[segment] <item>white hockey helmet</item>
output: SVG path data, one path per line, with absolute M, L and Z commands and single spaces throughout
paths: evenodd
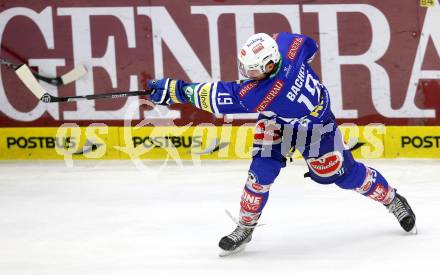
M 265 33 L 258 33 L 251 36 L 245 43 L 241 49 L 238 55 L 238 64 L 241 75 L 247 78 L 253 78 L 265 73 L 265 68 L 268 63 L 272 61 L 276 65 L 280 60 L 280 55 L 277 43 L 273 38 Z

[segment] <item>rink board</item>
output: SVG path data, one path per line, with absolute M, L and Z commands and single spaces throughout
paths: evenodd
M 148 127 L 134 128 L 120 127 L 119 131 L 121 151 L 121 159 L 130 159 L 134 158 L 145 159 L 191 159 L 195 160 L 212 159 L 246 159 L 250 158 L 253 138 L 253 127 L 245 126 L 237 127 L 227 126 L 221 127 L 200 125 L 193 127 Z
M 221 127 L 203 125 L 192 127 L 108 127 L 104 125 L 94 125 L 86 127 L 79 127 L 75 125 L 66 125 L 62 127 L 4 128 L 0 130 L 0 160 L 28 159 L 141 159 L 164 160 L 162 159 L 209 160 L 219 160 L 250 159 L 253 139 L 253 125 L 235 126 L 228 125 Z M 440 127 L 428 126 L 386 126 L 379 124 L 371 124 L 367 126 L 360 126 L 343 124 L 340 128 L 347 146 L 353 149 L 353 155 L 357 158 L 395 158 L 399 157 L 420 158 L 440 158 Z M 295 151 L 294 158 L 302 157 Z
M 391 158 L 397 157 L 420 158 L 440 158 L 440 127 L 434 126 L 419 126 L 407 127 L 389 126 L 387 128 L 387 132 L 385 140 L 385 156 Z
M 70 126 L 72 127 L 57 127 L 13 128 L 2 128 L 0 131 L 0 160 L 23 159 L 46 159 L 50 160 L 63 159 L 119 159 L 120 152 L 114 148 L 119 144 L 118 127 L 98 127 L 94 126 L 84 127 Z

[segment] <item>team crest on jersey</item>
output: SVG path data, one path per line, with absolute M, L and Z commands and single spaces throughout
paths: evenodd
M 246 85 L 240 89 L 239 94 L 240 98 L 243 98 L 247 93 L 253 89 L 258 85 L 258 81 L 252 81 L 250 82 Z
M 293 61 L 295 58 L 299 49 L 302 44 L 304 40 L 303 38 L 295 37 L 292 42 L 287 52 L 287 58 Z
M 343 157 L 341 153 L 337 151 L 333 152 L 330 152 L 318 158 L 313 158 L 307 159 L 307 163 L 310 169 L 317 175 L 321 177 L 330 177 L 336 174 L 341 170 L 343 162 Z

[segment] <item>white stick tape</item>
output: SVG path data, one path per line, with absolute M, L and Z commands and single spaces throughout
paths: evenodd
M 39 84 L 37 80 L 33 75 L 31 71 L 27 65 L 23 65 L 16 69 L 15 71 L 18 76 L 28 89 L 39 99 L 41 99 L 45 93 L 43 87 Z
M 63 84 L 67 84 L 73 82 L 77 80 L 86 74 L 87 72 L 86 68 L 81 64 L 78 64 L 74 69 L 67 73 L 61 76 L 61 78 L 63 82 Z

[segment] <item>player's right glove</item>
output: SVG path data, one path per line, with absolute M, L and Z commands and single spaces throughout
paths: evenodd
M 151 89 L 151 93 L 149 97 L 152 102 L 159 105 L 170 105 L 174 103 L 181 103 L 186 101 L 184 96 L 182 96 L 181 87 L 184 81 L 179 80 L 175 80 L 168 78 L 156 80 L 149 80 L 147 83 L 147 89 Z

